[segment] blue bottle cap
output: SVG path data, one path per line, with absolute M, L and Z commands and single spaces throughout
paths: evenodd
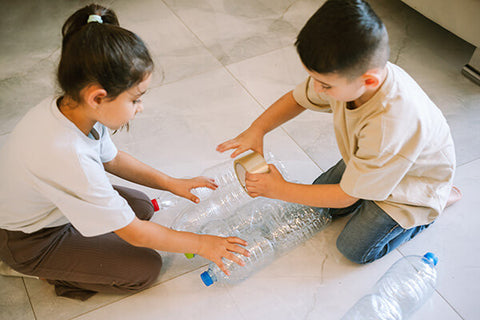
M 438 258 L 434 253 L 428 252 L 423 256 L 424 259 L 430 263 L 433 263 L 434 266 L 436 266 L 438 262 Z
M 208 271 L 205 271 L 200 275 L 203 282 L 207 287 L 213 284 L 213 280 L 209 274 Z

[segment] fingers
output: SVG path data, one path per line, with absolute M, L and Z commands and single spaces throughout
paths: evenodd
M 231 158 L 235 158 L 236 157 L 242 153 L 248 150 L 249 149 L 245 148 L 238 147 L 230 156 Z
M 238 256 L 232 253 L 232 252 L 228 252 L 230 253 L 225 254 L 225 258 L 234 262 L 241 266 L 245 266 L 245 262 Z
M 209 188 L 213 190 L 215 190 L 219 187 L 218 186 L 215 181 L 214 179 L 206 178 L 205 178 L 206 180 L 204 184 L 201 186 Z
M 259 181 L 259 177 L 258 175 L 260 174 L 255 174 L 247 172 L 246 172 L 245 176 L 245 180 L 251 182 L 255 182 Z
M 202 187 L 206 187 L 213 190 L 216 190 L 218 187 L 214 179 L 209 178 L 201 176 L 197 177 L 192 179 L 193 183 L 193 184 L 190 189 Z
M 227 249 L 231 252 L 234 252 L 242 255 L 246 257 L 250 257 L 250 253 L 246 248 L 238 246 L 239 245 L 232 245 Z M 230 260 L 232 260 L 231 258 Z
M 198 197 L 197 197 L 191 193 L 189 193 L 188 198 L 191 201 L 195 203 L 199 203 L 199 201 L 200 201 Z
M 237 237 L 228 237 L 227 240 L 229 244 L 231 245 L 227 246 L 227 250 L 241 254 L 246 257 L 250 257 L 250 252 L 245 248 L 238 245 L 239 244 L 243 246 L 247 246 L 248 244 L 246 241 Z
M 270 171 L 273 172 L 279 173 L 279 171 L 276 167 L 276 166 L 272 164 L 268 164 L 269 168 Z
M 215 264 L 228 276 L 230 276 L 230 272 L 229 271 L 225 266 L 222 260 L 221 259 L 218 261 L 214 261 Z
M 248 244 L 246 241 L 237 237 L 228 237 L 227 240 L 229 243 L 234 244 L 239 244 L 245 246 L 249 245 Z
M 239 147 L 239 143 L 233 140 L 229 140 L 225 142 L 220 144 L 216 147 L 216 151 L 223 152 L 234 148 L 238 148 Z

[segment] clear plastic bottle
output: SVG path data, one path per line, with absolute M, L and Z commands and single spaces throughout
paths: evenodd
M 197 188 L 192 191 L 196 196 L 200 198 L 200 203 L 196 205 L 192 204 L 186 206 L 171 225 L 173 229 L 185 231 L 198 232 L 200 227 L 212 219 L 224 218 L 230 216 L 232 212 L 253 199 L 244 191 L 236 176 L 233 165 L 233 160 L 228 160 L 204 170 L 201 175 L 209 178 L 213 178 L 219 187 L 216 191 L 206 188 Z M 288 179 L 287 171 L 283 163 L 277 159 L 270 151 L 265 154 L 267 162 L 274 164 L 282 174 L 284 178 Z
M 326 227 L 331 221 L 331 217 L 326 210 L 313 208 L 308 206 L 276 200 L 263 198 L 259 198 L 246 204 L 235 212 L 235 216 L 237 228 L 244 230 L 249 228 L 261 231 L 262 235 L 270 239 L 276 248 L 277 254 L 281 254 L 290 250 L 309 239 L 318 232 Z
M 395 301 L 391 301 L 377 294 L 369 294 L 362 297 L 342 318 L 342 320 L 402 320 L 402 317 L 400 309 L 398 305 Z
M 172 227 L 177 230 L 194 232 L 198 232 L 201 227 L 209 221 L 213 219 L 225 218 L 229 216 L 239 207 L 252 199 L 244 192 L 239 183 L 232 183 L 216 189 L 207 199 L 202 200 L 197 204 L 190 204 L 185 207 L 175 220 Z
M 254 253 L 255 263 L 246 269 L 240 268 L 228 261 L 227 268 L 232 267 L 230 276 L 237 280 L 243 279 L 250 274 L 260 265 L 264 266 L 272 261 L 273 257 L 283 254 L 308 239 L 328 225 L 331 219 L 326 210 L 316 210 L 310 207 L 271 199 L 260 198 L 251 201 L 242 207 L 236 210 L 234 214 L 225 219 L 218 219 L 205 224 L 199 231 L 203 233 L 224 236 L 236 236 L 243 238 L 252 234 L 258 235 L 247 243 L 255 250 L 256 246 L 264 248 L 263 243 L 268 243 L 269 248 L 268 255 L 264 257 L 259 253 Z M 202 274 L 202 279 L 207 286 L 213 283 L 210 279 L 226 280 L 224 276 L 208 271 Z M 260 244 L 254 243 L 260 239 Z M 211 265 L 209 270 L 215 268 Z
M 407 256 L 399 260 L 389 268 L 385 274 L 378 280 L 373 289 L 373 295 L 382 298 L 368 299 L 364 298 L 358 301 L 347 313 L 342 319 L 360 319 L 357 315 L 363 313 L 362 319 L 406 319 L 412 315 L 415 311 L 421 307 L 424 303 L 434 292 L 437 278 L 437 271 L 435 267 L 439 259 L 434 254 L 429 252 L 422 256 Z M 388 314 L 399 315 L 401 317 L 388 317 Z M 382 301 L 381 308 L 375 307 L 379 305 L 378 301 Z
M 226 218 L 213 220 L 208 222 L 200 229 L 200 233 L 227 236 L 235 234 L 248 234 L 254 232 L 259 232 L 265 237 L 269 238 L 274 244 L 278 251 L 286 251 L 307 240 L 330 223 L 331 219 L 326 210 L 316 209 L 310 207 L 278 200 L 263 198 L 258 198 L 247 203 L 236 210 L 233 214 Z
M 235 253 L 240 258 L 245 261 L 245 266 L 241 266 L 230 260 L 222 259 L 226 267 L 232 275 L 228 276 L 215 264 L 210 262 L 208 270 L 201 274 L 201 278 L 205 285 L 209 286 L 216 282 L 228 283 L 231 284 L 239 282 L 245 279 L 268 264 L 273 261 L 275 255 L 273 246 L 269 240 L 257 234 L 252 234 L 244 238 L 248 243 L 246 249 L 250 251 L 250 256 L 246 257 Z
M 214 179 L 216 183 L 219 187 L 227 185 L 233 182 L 237 181 L 236 175 L 233 166 L 233 160 L 228 160 L 208 168 L 203 171 L 200 175 L 209 178 Z
M 179 197 L 169 192 L 164 191 L 166 192 L 163 192 L 153 199 L 151 199 L 151 201 L 154 207 L 154 212 L 167 209 L 171 208 L 175 206 L 179 203 Z
M 208 168 L 203 171 L 200 175 L 203 176 L 214 179 L 219 187 L 238 182 L 234 168 L 233 160 L 228 160 Z M 281 173 L 284 179 L 288 180 L 288 174 L 285 165 L 271 152 L 267 152 L 263 155 L 267 163 L 274 164 Z

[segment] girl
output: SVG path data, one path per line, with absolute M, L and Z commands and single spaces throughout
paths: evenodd
M 154 169 L 116 148 L 110 138 L 107 129 L 118 130 L 143 110 L 141 98 L 149 85 L 153 69 L 153 62 L 145 45 L 138 36 L 120 27 L 115 12 L 93 3 L 77 11 L 66 21 L 62 29 L 63 38 L 61 58 L 57 76 L 63 95 L 57 99 L 47 99 L 28 112 L 15 128 L 0 154 L 0 259 L 18 272 L 47 279 L 49 283 L 54 284 L 57 295 L 85 300 L 96 292 L 135 292 L 149 287 L 157 279 L 162 263 L 161 256 L 154 250 L 196 253 L 216 263 L 224 272 L 229 274 L 222 262 L 222 257 L 244 264 L 233 252 L 248 256 L 246 242 L 236 237 L 226 238 L 175 231 L 149 221 L 153 214 L 153 207 L 146 195 L 138 191 L 109 184 L 106 172 L 145 186 L 168 191 L 196 202 L 200 201 L 190 191 L 198 186 L 216 189 L 215 181 L 202 177 L 187 179 L 176 179 Z

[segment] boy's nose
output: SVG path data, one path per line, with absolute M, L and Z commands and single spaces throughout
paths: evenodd
M 137 105 L 137 108 L 135 114 L 143 112 L 144 109 L 143 104 L 144 103 L 141 103 Z

